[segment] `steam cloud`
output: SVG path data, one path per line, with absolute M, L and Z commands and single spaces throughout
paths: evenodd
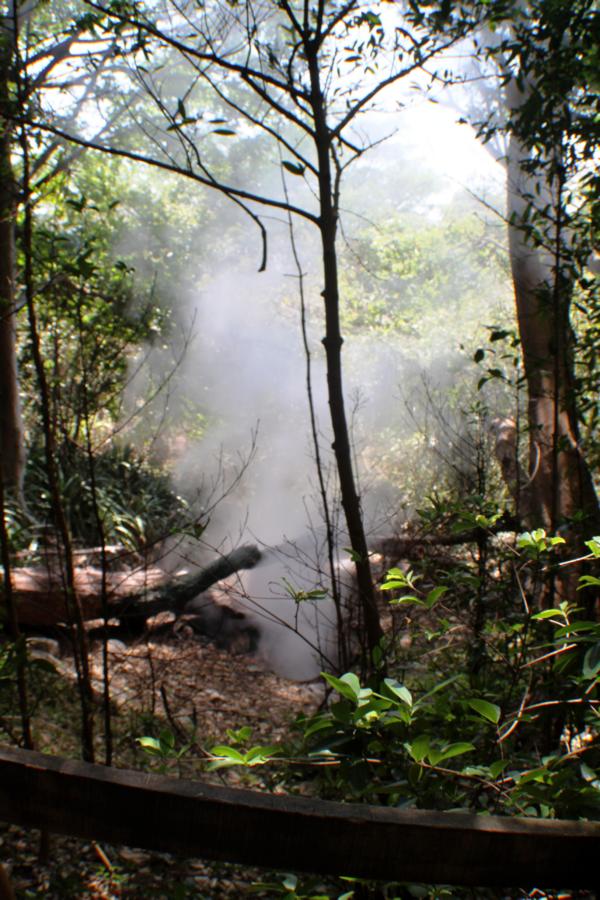
M 266 274 L 255 271 L 259 246 L 246 244 L 252 237 L 251 227 L 205 277 L 205 286 L 186 290 L 176 314 L 182 326 L 195 332 L 176 380 L 177 388 L 167 395 L 172 408 L 201 410 L 208 425 L 200 440 L 183 437 L 173 475 L 178 489 L 191 498 L 202 485 L 232 483 L 243 459 L 249 459 L 247 470 L 212 513 L 207 538 L 224 552 L 243 541 L 257 542 L 266 552 L 263 563 L 234 582 L 240 601 L 264 633 L 262 648 L 274 669 L 291 678 L 313 678 L 334 652 L 334 615 L 329 599 L 298 606 L 288 591 L 328 587 L 322 550 L 322 518 L 316 482 L 306 394 L 305 361 L 299 322 L 296 268 L 291 256 L 286 222 L 270 223 L 270 263 Z M 466 363 L 458 345 L 470 336 L 453 335 L 442 309 L 440 319 L 429 323 L 427 336 L 350 336 L 344 347 L 348 415 L 356 423 L 353 431 L 368 528 L 380 530 L 381 518 L 389 513 L 390 504 L 399 504 L 398 489 L 378 479 L 367 445 L 386 427 L 397 427 L 402 418 L 401 397 L 419 372 L 426 370 L 431 378 L 449 381 Z M 335 506 L 335 478 L 332 466 L 320 313 L 320 263 L 315 239 L 300 229 L 302 263 L 309 297 L 313 387 L 323 453 Z M 361 166 L 349 192 L 354 201 L 368 198 L 368 179 L 379 189 L 387 177 L 393 179 L 400 154 L 415 154 L 393 140 Z M 455 180 L 438 181 L 432 189 L 436 202 L 451 203 L 459 190 Z M 339 561 L 348 592 L 352 591 L 347 555 L 340 548 Z M 187 546 L 182 556 L 187 566 L 202 562 L 202 553 Z M 365 222 L 345 215 L 346 237 Z M 422 214 L 436 218 L 433 204 L 428 213 L 425 203 Z M 156 353 L 149 363 L 164 365 Z M 297 628 L 306 639 L 293 634 Z

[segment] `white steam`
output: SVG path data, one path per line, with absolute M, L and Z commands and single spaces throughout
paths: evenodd
M 275 671 L 293 678 L 312 678 L 326 665 L 335 665 L 335 617 L 331 599 L 297 603 L 290 593 L 321 587 L 330 592 L 322 545 L 322 510 L 317 484 L 306 391 L 306 364 L 300 327 L 297 269 L 290 252 L 286 222 L 270 223 L 270 262 L 266 274 L 255 271 L 259 250 L 250 222 L 240 242 L 224 231 L 223 246 L 228 248 L 204 275 L 202 287 L 185 291 L 176 315 L 179 322 L 195 334 L 167 397 L 172 408 L 204 417 L 205 431 L 195 438 L 182 422 L 174 473 L 177 488 L 192 500 L 200 490 L 200 503 L 207 503 L 208 484 L 226 495 L 211 513 L 207 540 L 224 552 L 248 540 L 268 550 L 262 563 L 238 577 L 239 601 L 263 631 L 262 647 Z M 496 298 L 490 297 L 458 334 L 442 307 L 425 325 L 426 334 L 377 334 L 348 337 L 344 346 L 346 392 L 368 529 L 381 532 L 381 520 L 400 507 L 399 486 L 387 483 L 379 471 L 377 441 L 387 428 L 398 430 L 402 415 L 402 399 L 425 370 L 432 379 L 450 384 L 471 354 L 460 351 L 460 343 L 470 344 L 480 323 L 487 324 Z M 314 399 L 331 503 L 337 506 L 321 336 L 323 332 L 320 291 L 320 262 L 315 238 L 302 226 L 298 232 L 310 314 L 309 332 Z M 403 208 L 402 195 L 386 194 L 399 188 L 400 141 L 396 139 L 363 162 L 349 188 L 350 199 L 370 208 L 369 195 L 381 194 L 381 214 Z M 436 203 L 453 203 L 459 191 L 457 180 L 464 172 L 464 130 L 457 142 L 461 173 L 429 186 Z M 346 238 L 366 224 L 361 218 L 345 214 Z M 436 221 L 435 207 L 421 198 L 421 215 Z M 207 554 L 186 548 L 184 559 L 188 566 Z M 444 112 L 436 139 L 442 145 L 447 116 Z M 244 476 L 236 484 L 236 471 L 247 462 Z M 347 571 L 348 559 L 341 553 L 339 569 Z M 351 578 L 345 577 L 347 593 L 352 591 Z M 189 284 L 189 274 L 182 270 L 182 282 Z M 431 126 L 424 133 L 431 144 Z

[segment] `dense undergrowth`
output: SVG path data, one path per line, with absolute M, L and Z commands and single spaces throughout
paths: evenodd
M 255 745 L 249 727 L 228 732 L 229 743 L 209 747 L 208 770 L 244 767 L 255 774 L 262 766 L 272 770 L 265 784 L 292 792 L 310 792 L 329 799 L 387 805 L 401 809 L 418 808 L 546 818 L 597 819 L 600 812 L 600 747 L 598 743 L 598 677 L 600 670 L 600 626 L 591 613 L 585 596 L 598 588 L 598 577 L 580 572 L 582 563 L 593 565 L 600 557 L 600 540 L 588 540 L 586 560 L 564 561 L 559 554 L 565 539 L 548 535 L 541 529 L 518 536 L 491 533 L 492 520 L 480 516 L 481 539 L 475 551 L 438 549 L 412 567 L 392 567 L 380 590 L 392 609 L 393 622 L 384 639 L 374 672 L 363 680 L 351 671 L 339 676 L 324 672 L 329 695 L 326 705 L 314 715 L 301 716 L 294 725 L 296 737 L 284 746 Z M 273 894 L 294 898 L 453 896 L 523 896 L 522 892 L 389 885 L 347 884 L 329 893 L 305 881 L 290 878 L 268 883 Z M 180 751 L 173 734 L 163 730 L 159 737 L 142 739 L 144 750 L 162 766 Z M 560 599 L 566 573 L 576 570 L 579 604 Z M 485 544 L 485 566 L 480 559 Z
M 112 443 L 92 457 L 76 442 L 64 441 L 56 456 L 60 495 L 74 543 L 85 548 L 98 547 L 103 543 L 121 545 L 125 550 L 136 551 L 150 550 L 171 535 L 183 531 L 190 520 L 188 505 L 173 489 L 168 473 L 147 461 L 131 446 Z M 36 445 L 29 454 L 24 477 L 24 505 L 7 505 L 7 521 L 13 548 L 19 550 L 33 550 L 48 539 L 53 517 L 52 503 L 43 447 Z

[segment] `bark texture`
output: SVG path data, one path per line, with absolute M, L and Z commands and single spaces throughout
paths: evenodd
M 0 34 L 0 457 L 2 478 L 6 487 L 20 495 L 23 470 L 25 457 L 17 369 L 16 336 L 16 272 L 15 227 L 17 211 L 18 188 L 11 160 L 12 130 L 9 120 L 11 105 L 9 86 L 11 74 L 11 44 L 6 29 L 1 29 Z
M 341 501 L 355 564 L 360 604 L 366 635 L 366 645 L 370 655 L 383 636 L 376 603 L 360 500 L 354 473 L 343 389 L 342 364 L 342 339 L 339 311 L 339 285 L 337 267 L 336 239 L 338 219 L 337 202 L 337 188 L 331 163 L 332 136 L 327 125 L 325 101 L 320 82 L 320 65 L 318 55 L 318 43 L 308 40 L 305 44 L 311 87 L 310 101 L 314 125 L 314 140 L 318 163 L 319 203 L 319 223 L 323 260 L 325 325 L 326 331 L 323 341 L 326 357 L 329 410 L 334 439 L 333 446 L 339 480 Z
M 562 256 L 566 234 L 560 219 L 562 199 L 559 195 L 560 186 L 544 183 L 528 171 L 529 155 L 516 136 L 511 135 L 508 151 L 508 195 L 509 245 L 518 323 L 521 340 L 528 395 L 529 471 L 520 500 L 525 525 L 555 531 L 579 512 L 584 514 L 584 529 L 589 535 L 600 525 L 598 501 L 592 477 L 581 449 L 578 430 L 573 356 L 574 338 L 569 318 L 572 288 Z M 550 211 L 543 248 L 527 239 L 533 196 L 536 208 L 543 207 L 546 200 Z
M 103 614 L 102 597 L 102 583 L 105 578 L 109 613 L 116 618 L 142 620 L 163 611 L 181 612 L 188 602 L 220 580 L 242 569 L 252 568 L 261 558 L 260 550 L 249 544 L 219 558 L 205 568 L 187 577 L 168 580 L 163 570 L 156 568 L 107 572 L 93 566 L 76 566 L 73 570 L 74 587 L 84 620 L 100 618 Z M 70 620 L 65 601 L 64 576 L 57 566 L 11 568 L 12 597 L 16 610 L 18 622 L 22 625 L 45 627 Z M 4 584 L 0 578 L 0 614 L 5 604 Z

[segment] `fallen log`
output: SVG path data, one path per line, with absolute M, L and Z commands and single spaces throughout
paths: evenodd
M 245 545 L 230 553 L 222 556 L 197 573 L 172 581 L 156 588 L 150 596 L 140 598 L 132 595 L 121 601 L 116 607 L 122 615 L 142 611 L 147 615 L 153 615 L 160 611 L 172 611 L 181 612 L 187 603 L 199 594 L 205 591 L 217 582 L 234 574 L 240 570 L 253 568 L 261 558 L 261 551 L 254 545 Z
M 55 568 L 25 567 L 11 569 L 12 590 L 19 623 L 23 626 L 44 627 L 67 621 L 65 585 L 60 572 Z M 106 572 L 106 586 L 108 598 L 111 605 L 129 596 L 132 592 L 137 596 L 152 590 L 165 580 L 164 572 L 155 568 L 114 572 Z M 86 620 L 98 618 L 102 615 L 102 570 L 94 567 L 87 566 L 74 568 L 74 580 L 83 615 Z
M 105 573 L 107 595 L 111 616 L 139 621 L 162 611 L 180 612 L 187 602 L 220 580 L 233 574 L 240 569 L 251 568 L 262 556 L 255 545 L 246 545 L 220 557 L 201 570 L 190 575 L 167 580 L 164 571 L 155 567 Z M 34 627 L 48 627 L 67 620 L 64 580 L 60 570 L 53 566 L 40 567 L 14 567 L 10 573 L 19 624 Z M 81 605 L 84 619 L 89 620 L 102 616 L 102 570 L 96 567 L 86 566 L 74 568 L 75 586 Z M 2 578 L 0 578 L 0 612 L 3 606 Z
M 432 884 L 530 888 L 596 888 L 598 882 L 599 823 L 516 818 L 387 808 L 267 794 L 88 764 L 6 747 L 0 750 L 0 819 L 18 825 L 33 827 L 91 840 L 282 870 Z
M 476 544 L 493 536 L 505 532 L 515 533 L 519 531 L 520 524 L 516 518 L 508 513 L 506 513 L 489 528 L 477 527 L 453 533 L 443 533 L 405 536 L 381 537 L 370 539 L 370 545 L 373 550 L 388 558 L 400 559 L 404 557 L 409 557 L 417 550 L 434 549 L 438 547 L 456 547 L 468 544 Z

